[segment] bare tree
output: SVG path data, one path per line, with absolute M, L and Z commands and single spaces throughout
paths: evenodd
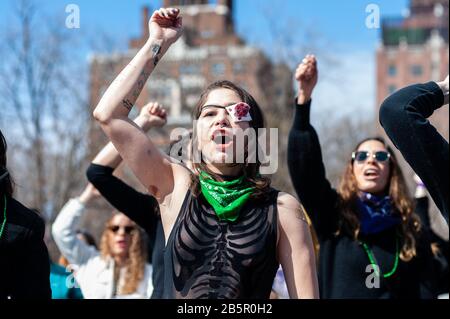
M 3 31 L 0 52 L 1 63 L 0 80 L 1 104 L 10 120 L 3 124 L 7 130 L 11 130 L 12 143 L 16 150 L 10 164 L 18 169 L 14 171 L 18 185 L 18 195 L 26 203 L 44 213 L 51 218 L 55 209 L 59 209 L 80 179 L 82 172 L 81 167 L 84 157 L 84 137 L 87 110 L 86 75 L 74 54 L 75 37 L 65 26 L 63 19 L 50 19 L 39 12 L 36 2 L 28 0 L 21 0 L 14 4 L 14 21 Z

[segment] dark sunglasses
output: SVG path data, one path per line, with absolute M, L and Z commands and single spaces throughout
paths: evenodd
M 352 160 L 354 161 L 361 162 L 365 162 L 370 156 L 378 162 L 385 162 L 389 160 L 391 156 L 389 152 L 384 151 L 380 151 L 373 153 L 366 151 L 359 151 L 357 152 L 353 152 L 352 155 Z
M 125 226 L 125 227 L 114 225 L 115 226 L 110 226 L 109 229 L 110 230 L 114 233 L 120 232 L 118 231 L 122 228 L 127 235 L 132 233 L 135 229 L 135 227 L 133 226 Z

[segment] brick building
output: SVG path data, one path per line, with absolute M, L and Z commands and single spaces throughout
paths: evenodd
M 441 81 L 449 74 L 449 0 L 411 0 L 409 10 L 405 17 L 384 19 L 382 26 L 382 40 L 377 52 L 377 106 L 378 108 L 386 97 L 401 88 L 411 84 L 431 81 Z M 443 107 L 434 113 L 430 120 L 442 135 L 449 140 L 449 107 Z M 435 207 L 432 210 L 432 227 L 444 238 L 448 238 L 448 228 Z M 414 185 L 412 181 L 413 171 L 398 153 L 406 178 L 412 190 Z M 385 134 L 379 124 L 377 116 L 377 123 L 380 133 Z
M 191 111 L 206 86 L 216 80 L 223 79 L 230 80 L 248 90 L 265 109 L 270 104 L 269 113 L 281 112 L 272 105 L 289 106 L 293 96 L 292 83 L 292 74 L 286 66 L 273 64 L 260 50 L 249 46 L 236 34 L 233 21 L 233 0 L 218 0 L 214 5 L 205 0 L 163 0 L 164 7 L 174 6 L 180 8 L 185 28 L 184 36 L 175 43 L 156 68 L 136 104 L 141 106 L 148 101 L 155 100 L 163 104 L 169 111 L 168 127 L 156 133 L 155 140 L 161 144 L 167 143 L 167 131 L 174 127 L 188 127 L 191 122 Z M 90 106 L 95 106 L 110 83 L 134 56 L 149 36 L 148 23 L 151 14 L 149 8 L 142 8 L 142 36 L 130 40 L 128 52 L 110 55 L 93 55 L 91 59 L 90 72 Z M 106 140 L 98 125 L 93 122 L 90 127 L 90 150 L 94 154 Z
M 388 95 L 403 87 L 414 83 L 425 82 L 432 80 L 437 81 L 443 80 L 449 72 L 449 43 L 448 39 L 449 33 L 448 21 L 449 17 L 449 0 L 411 0 L 409 14 L 402 18 L 388 18 L 383 21 L 382 28 L 382 42 L 377 51 L 377 105 L 379 106 Z M 438 128 L 441 133 L 448 138 L 449 133 L 448 108 L 443 108 L 433 116 L 432 121 Z

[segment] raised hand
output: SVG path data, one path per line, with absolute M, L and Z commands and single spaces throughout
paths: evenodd
M 180 10 L 176 8 L 162 8 L 155 11 L 152 16 L 149 22 L 149 27 L 150 39 L 157 41 L 161 41 L 169 46 L 178 40 L 181 35 L 183 30 L 182 23 L 182 18 L 180 15 Z
M 79 200 L 82 204 L 87 205 L 91 203 L 94 200 L 100 197 L 101 197 L 101 195 L 97 189 L 96 189 L 90 182 L 79 197 Z
M 147 130 L 153 127 L 160 127 L 164 126 L 167 122 L 167 113 L 165 109 L 157 102 L 150 102 L 141 109 L 139 116 L 141 118 L 144 120 L 144 126 Z
M 295 75 L 296 80 L 299 82 L 299 89 L 298 104 L 304 104 L 310 100 L 313 91 L 317 83 L 318 79 L 318 74 L 317 61 L 314 55 L 307 55 L 299 65 L 296 70 Z
M 449 76 L 447 76 L 445 80 L 437 83 L 440 87 L 442 90 L 444 94 L 444 105 L 448 105 L 449 103 L 449 96 L 450 98 L 449 89 Z

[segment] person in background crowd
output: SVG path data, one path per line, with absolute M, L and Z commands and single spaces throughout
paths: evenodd
M 320 245 L 319 268 L 319 281 L 321 297 L 326 299 L 355 298 L 436 298 L 438 292 L 434 258 L 427 234 L 414 211 L 414 203 L 409 197 L 404 179 L 394 154 L 382 138 L 375 137 L 362 140 L 348 156 L 348 161 L 338 191 L 334 190 L 326 177 L 319 140 L 316 131 L 310 123 L 311 96 L 318 80 L 318 70 L 316 58 L 309 54 L 298 67 L 295 75 L 299 85 L 299 94 L 296 101 L 294 122 L 289 136 L 288 153 L 288 165 L 293 183 L 300 200 L 310 214 Z
M 7 143 L 0 129 L 0 300 L 5 299 L 51 299 L 49 255 L 44 240 L 45 227 L 43 219 L 37 214 L 13 198 L 13 180 L 7 168 Z
M 416 210 L 421 220 L 421 222 L 427 232 L 431 242 L 432 252 L 435 257 L 436 271 L 438 278 L 438 293 L 440 298 L 448 297 L 449 289 L 449 244 L 448 240 L 442 239 L 439 235 L 435 233 L 431 225 L 431 220 L 429 208 L 429 202 L 427 190 L 421 179 L 415 174 L 414 179 L 416 186 L 415 194 L 416 206 Z
M 143 234 L 136 224 L 123 214 L 114 214 L 107 222 L 101 238 L 100 251 L 80 240 L 76 232 L 81 218 L 90 202 L 100 195 L 90 183 L 83 192 L 80 197 L 70 200 L 63 208 L 54 223 L 52 229 L 53 238 L 61 252 L 74 268 L 75 277 L 85 298 L 90 299 L 135 298 L 150 298 L 153 288 L 151 279 L 152 273 L 151 266 L 147 262 L 145 242 L 142 238 Z
M 427 119 L 438 109 L 449 103 L 449 76 L 443 82 L 433 82 L 411 85 L 396 92 L 386 99 L 381 106 L 379 114 L 380 122 L 388 136 L 415 172 L 423 182 L 434 201 L 448 223 L 449 203 L 449 144 L 438 132 Z

